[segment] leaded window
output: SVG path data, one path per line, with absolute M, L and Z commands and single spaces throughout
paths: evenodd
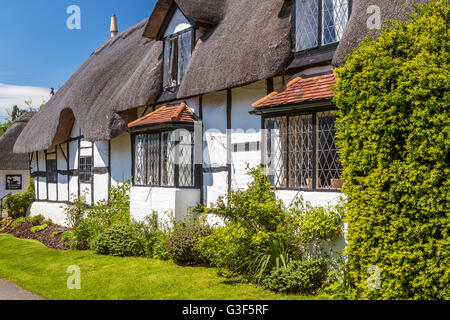
M 301 190 L 330 189 L 336 190 L 341 188 L 343 181 L 339 178 L 342 167 L 339 160 L 339 155 L 335 139 L 336 133 L 335 116 L 331 111 L 325 112 L 313 112 L 307 113 L 265 118 L 265 127 L 268 131 L 266 144 L 265 165 L 269 171 L 269 178 L 275 187 L 283 189 L 297 189 Z
M 46 168 L 47 182 L 50 183 L 57 183 L 57 160 L 55 159 L 51 159 L 53 160 L 46 160 Z
M 193 46 L 193 29 L 190 28 L 174 35 L 169 36 L 164 39 L 164 63 L 163 84 L 165 89 L 177 88 L 181 83 L 185 74 L 191 57 Z
M 340 179 L 340 172 L 342 168 L 340 163 L 338 150 L 335 138 L 336 134 L 335 117 L 331 112 L 322 112 L 317 114 L 317 171 L 318 169 L 317 187 L 323 189 L 338 189 L 342 187 L 342 182 Z
M 162 152 L 161 155 L 161 164 L 162 180 L 161 185 L 166 186 L 175 186 L 175 159 L 174 154 L 175 148 L 175 138 L 172 132 L 165 132 L 161 134 L 161 139 L 162 143 L 161 148 Z
M 295 33 L 295 48 L 297 52 L 330 44 L 335 43 L 340 41 L 343 35 L 349 19 L 351 8 L 351 0 L 295 0 L 295 20 L 296 24 Z
M 193 136 L 189 131 L 180 132 L 179 138 L 178 153 L 178 158 L 179 172 L 178 177 L 180 186 L 192 186 L 194 183 L 194 169 Z
M 154 133 L 138 134 L 134 135 L 134 184 L 138 186 L 154 186 L 177 187 L 195 187 L 193 149 L 193 133 L 187 130 L 176 130 Z
M 91 183 L 92 179 L 92 167 L 93 165 L 91 156 L 84 156 L 79 158 L 79 170 L 78 168 L 79 174 L 79 179 L 80 183 Z

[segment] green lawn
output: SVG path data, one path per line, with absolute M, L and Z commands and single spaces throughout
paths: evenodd
M 28 290 L 47 299 L 85 299 L 89 300 L 102 299 L 108 300 L 112 299 L 185 300 L 183 299 L 202 300 L 253 299 L 257 300 L 286 299 L 322 299 L 327 297 L 284 296 L 272 293 L 252 284 L 245 284 L 238 281 L 231 281 L 217 276 L 215 269 L 199 267 L 180 267 L 171 262 L 161 261 L 143 258 L 121 258 L 96 255 L 89 251 L 61 251 L 49 249 L 37 241 L 18 239 L 10 235 L 0 235 L 0 278 L 7 279 Z M 80 266 L 81 272 L 81 290 L 67 290 L 67 280 L 70 275 L 66 273 L 67 268 L 72 265 Z

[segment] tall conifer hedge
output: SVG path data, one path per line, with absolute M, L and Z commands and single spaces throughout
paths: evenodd
M 339 82 L 335 89 L 335 102 L 338 108 L 338 137 L 345 181 L 344 192 L 348 197 L 348 246 L 347 251 L 352 278 L 366 298 L 399 299 L 450 299 L 450 239 L 450 189 L 450 150 L 450 110 L 450 0 L 440 0 L 417 8 L 417 12 L 411 15 L 407 24 L 396 23 L 383 30 L 380 37 L 375 40 L 367 38 L 348 60 L 345 67 L 338 69 Z M 370 266 L 377 266 L 381 272 L 380 289 L 369 289 L 366 283 L 372 281 L 376 275 L 367 271 Z

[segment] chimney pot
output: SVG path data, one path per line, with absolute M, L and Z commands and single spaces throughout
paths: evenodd
M 116 15 L 112 15 L 111 20 L 111 26 L 110 30 L 111 34 L 111 38 L 117 36 L 118 32 L 118 28 L 117 19 Z

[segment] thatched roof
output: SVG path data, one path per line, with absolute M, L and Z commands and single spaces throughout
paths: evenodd
M 87 141 L 109 140 L 125 131 L 128 123 L 134 120 L 128 111 L 157 101 L 164 102 L 177 98 L 182 99 L 247 84 L 277 75 L 287 67 L 292 58 L 291 45 L 291 9 L 287 0 L 158 0 L 150 18 L 108 41 L 94 52 L 47 104 L 29 123 L 17 140 L 14 151 L 21 153 L 45 149 L 69 139 L 70 130 L 75 120 L 79 123 Z M 202 25 L 207 31 L 195 48 L 185 76 L 176 96 L 167 97 L 161 96 L 162 82 L 162 41 L 152 40 L 159 32 L 174 2 L 178 5 L 188 18 Z M 402 4 L 420 3 L 426 0 L 354 0 L 352 17 L 334 58 L 334 64 L 342 64 L 347 56 L 370 31 L 366 26 L 368 5 L 379 5 L 383 19 L 402 19 Z
M 290 36 L 291 22 L 290 9 L 285 0 L 226 0 L 224 15 L 222 20 L 200 44 L 195 48 L 189 65 L 178 93 L 178 98 L 182 98 L 220 90 L 249 83 L 276 75 L 285 67 L 291 56 L 291 40 Z
M 374 37 L 378 36 L 381 30 L 371 29 L 367 28 L 367 21 L 371 15 L 367 13 L 368 8 L 373 5 L 380 7 L 381 16 L 381 20 L 385 26 L 386 24 L 386 20 L 397 20 L 404 21 L 408 18 L 404 13 L 412 9 L 412 4 L 420 4 L 430 1 L 428 0 L 353 0 L 352 14 L 345 33 L 341 40 L 333 59 L 333 65 L 344 65 L 346 58 L 358 45 L 366 35 L 370 35 Z
M 34 118 L 21 134 L 14 148 L 15 152 L 28 152 L 45 149 L 55 144 L 65 141 L 69 136 L 74 119 L 79 123 L 86 140 L 93 141 L 110 139 L 126 130 L 129 119 L 124 119 L 120 112 L 147 104 L 155 100 L 161 91 L 162 43 L 153 41 L 142 37 L 146 21 L 144 21 L 108 41 L 96 50 Z
M 151 39 L 156 39 L 162 27 L 165 20 L 174 4 L 177 4 L 180 9 L 188 18 L 197 23 L 203 25 L 210 25 L 210 26 L 218 24 L 221 20 L 223 16 L 226 0 L 158 0 L 150 17 L 144 31 L 144 36 L 145 36 Z
M 184 14 L 191 19 L 198 23 L 203 23 L 207 24 L 216 25 L 220 22 L 223 17 L 225 6 L 226 0 L 176 0 L 176 2 Z
M 0 138 L 0 170 L 29 170 L 29 159 L 28 154 L 17 154 L 13 153 L 13 148 L 16 141 L 18 137 L 21 133 L 29 121 L 35 113 L 33 112 L 28 112 L 15 121 Z

